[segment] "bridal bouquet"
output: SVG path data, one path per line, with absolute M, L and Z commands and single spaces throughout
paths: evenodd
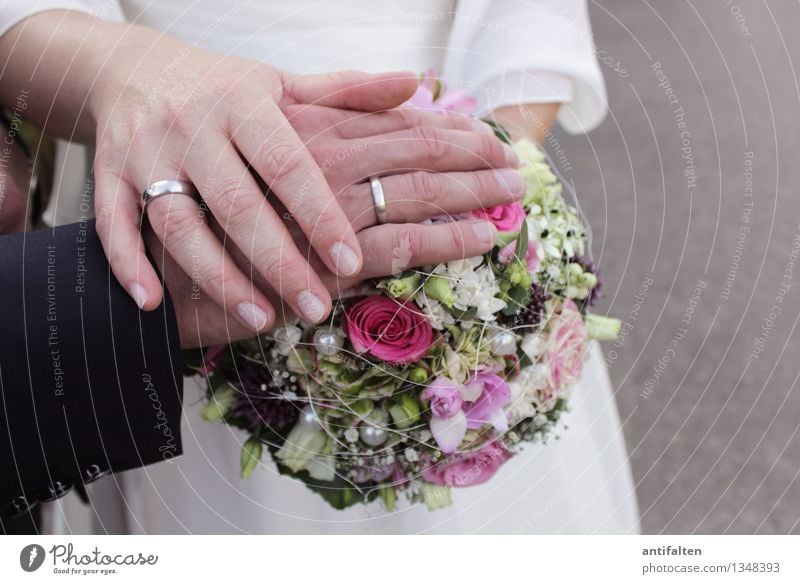
M 562 187 L 538 146 L 524 139 L 513 145 L 523 164 L 520 170 L 528 184 L 523 201 L 477 211 L 473 215 L 492 221 L 498 230 L 498 245 L 483 256 L 410 270 L 363 285 L 357 296 L 341 300 L 324 325 L 286 324 L 269 336 L 208 350 L 196 371 L 206 376 L 208 386 L 203 418 L 240 428 L 248 434 L 241 455 L 242 476 L 249 477 L 267 450 L 280 472 L 299 479 L 338 509 L 380 498 L 390 511 L 400 494 L 433 509 L 450 504 L 451 489 L 484 483 L 527 442 L 548 438 L 567 406 L 571 388 L 579 380 L 590 337 L 614 338 L 619 322 L 586 313 L 600 291 L 596 268 L 586 257 L 587 231 L 576 209 L 563 199 Z M 472 98 L 458 91 L 447 91 L 431 77 L 426 77 L 410 106 L 463 112 L 474 105 Z

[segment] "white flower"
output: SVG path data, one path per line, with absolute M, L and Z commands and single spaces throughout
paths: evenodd
M 532 361 L 536 361 L 539 356 L 543 354 L 546 348 L 547 344 L 546 340 L 541 333 L 531 333 L 525 335 L 521 344 L 521 349 Z
M 356 443 L 359 439 L 359 431 L 355 428 L 352 427 L 347 429 L 344 433 L 345 440 L 350 443 Z
M 293 350 L 302 337 L 302 332 L 299 327 L 292 325 L 285 325 L 275 330 L 274 334 L 274 338 L 277 344 L 276 347 L 278 352 L 284 356 L 288 356 Z
M 441 303 L 427 296 L 424 292 L 420 291 L 414 299 L 434 329 L 440 330 L 447 326 L 451 326 L 455 322 L 454 318 Z
M 476 257 L 451 261 L 446 264 L 446 272 L 452 277 L 457 279 L 461 276 L 474 272 L 477 267 L 483 262 L 483 256 L 478 256 Z
M 452 271 L 448 274 L 455 282 L 456 307 L 464 310 L 474 306 L 477 310 L 477 318 L 484 321 L 490 321 L 495 319 L 495 314 L 506 306 L 505 302 L 498 297 L 500 290 L 492 271 L 487 265 L 470 271 Z M 459 268 L 464 267 L 459 264 Z
M 477 307 L 477 312 L 476 316 L 481 320 L 487 321 L 491 321 L 495 319 L 497 313 L 506 307 L 506 303 L 501 299 L 493 297 L 481 299 Z
M 407 461 L 411 462 L 415 462 L 419 460 L 419 455 L 415 449 L 409 447 L 405 449 L 404 454 Z
M 311 459 L 307 464 L 305 469 L 313 479 L 324 481 L 333 481 L 335 478 L 335 463 L 333 457 L 329 456 L 319 456 Z
M 509 424 L 512 426 L 524 419 L 535 415 L 536 410 L 532 403 L 533 401 L 532 391 L 524 384 L 517 380 L 508 382 L 508 386 L 510 390 L 510 401 L 506 410 L 509 420 Z
M 445 349 L 444 363 L 447 373 L 447 377 L 459 384 L 463 383 L 471 376 L 472 370 L 471 365 L 467 360 L 467 358 L 454 350 L 448 345 Z

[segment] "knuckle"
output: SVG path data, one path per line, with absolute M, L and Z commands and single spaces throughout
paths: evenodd
M 421 148 L 426 158 L 432 159 L 435 161 L 440 161 L 447 157 L 452 151 L 452 145 L 437 128 L 426 126 L 417 126 L 414 130 L 416 137 L 421 143 Z
M 195 217 L 190 213 L 182 209 L 173 209 L 165 215 L 160 215 L 158 220 L 162 225 L 162 230 L 165 242 L 180 242 L 191 238 L 193 228 L 195 228 Z
M 113 223 L 114 209 L 113 204 L 105 203 L 96 208 L 95 216 L 96 218 L 96 229 L 101 239 L 106 236 L 110 230 Z
M 340 214 L 334 210 L 331 206 L 327 206 L 319 210 L 313 208 L 310 206 L 303 206 L 305 209 L 303 220 L 313 230 L 311 236 L 311 244 L 317 243 L 312 240 L 318 238 L 313 236 L 315 232 L 319 234 L 327 233 L 337 229 L 341 221 Z
M 478 144 L 477 153 L 483 161 L 495 162 L 504 160 L 504 154 L 503 145 L 501 141 L 493 135 L 483 134 L 477 134 Z
M 272 144 L 264 144 L 256 155 L 263 178 L 268 182 L 275 182 L 297 170 L 302 163 L 302 155 L 299 147 L 293 144 L 286 142 L 280 142 Z
M 433 202 L 439 199 L 442 194 L 442 187 L 440 179 L 434 174 L 426 172 L 414 172 L 409 175 L 411 186 L 410 198 L 421 201 Z
M 493 171 L 480 171 L 473 174 L 474 184 L 467 183 L 462 186 L 472 198 L 475 202 L 488 200 L 492 193 L 500 192 L 504 189 L 498 189 L 498 181 Z
M 448 249 L 463 258 L 466 246 L 466 243 L 457 222 L 452 222 L 447 224 L 448 228 L 446 232 L 446 237 L 445 241 Z
M 297 278 L 304 277 L 303 262 L 300 256 L 291 252 L 284 247 L 280 247 L 272 251 L 272 254 L 265 259 L 262 271 L 262 275 L 278 294 L 284 295 L 284 288 L 293 288 L 293 278 Z
M 223 267 L 216 267 L 208 269 L 202 276 L 203 281 L 201 283 L 201 287 L 211 292 L 228 290 L 236 284 L 237 277 L 233 270 L 227 269 Z
M 193 130 L 194 124 L 186 98 L 177 96 L 165 96 L 161 105 L 162 109 L 162 119 L 169 129 L 184 135 L 189 135 Z
M 447 118 L 452 129 L 466 131 L 474 131 L 475 129 L 473 118 L 468 115 L 455 112 L 451 112 Z
M 403 108 L 386 112 L 386 115 L 390 116 L 390 119 L 394 119 L 394 123 L 399 127 L 404 128 L 410 128 L 422 125 L 422 117 L 418 111 L 408 108 Z
M 245 192 L 240 181 L 231 181 L 227 180 L 222 182 L 213 190 L 211 198 L 215 206 L 220 212 L 219 220 L 236 222 L 245 214 L 253 210 L 248 208 Z

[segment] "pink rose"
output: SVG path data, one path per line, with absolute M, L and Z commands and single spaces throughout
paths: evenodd
M 529 240 L 524 260 L 529 273 L 533 275 L 537 271 L 539 264 L 538 245 L 537 241 Z M 516 249 L 516 242 L 512 242 L 503 247 L 498 253 L 498 260 L 502 263 L 507 263 L 514 258 Z
M 500 443 L 493 442 L 483 447 L 480 451 L 455 455 L 449 459 L 438 464 L 430 466 L 423 472 L 423 479 L 430 483 L 445 486 L 463 487 L 480 484 L 489 480 L 504 462 L 511 458 L 512 454 Z
M 432 327 L 423 314 L 406 305 L 384 296 L 369 296 L 354 304 L 346 311 L 344 322 L 350 340 L 355 350 L 360 353 L 366 352 L 378 359 L 391 363 L 410 364 L 425 356 L 432 343 L 433 337 Z
M 588 337 L 583 318 L 573 300 L 565 300 L 559 314 L 552 319 L 550 326 L 550 333 L 545 354 L 545 360 L 550 370 L 551 381 L 554 389 L 559 390 L 565 388 L 579 380 L 588 347 Z
M 491 424 L 497 431 L 504 432 L 509 428 L 504 407 L 510 402 L 510 389 L 504 380 L 496 374 L 490 373 L 479 373 L 476 378 L 477 382 L 482 386 L 480 395 L 473 401 L 465 405 L 464 410 L 467 420 L 467 428 L 476 429 L 485 424 Z
M 486 209 L 473 210 L 472 215 L 477 218 L 491 221 L 499 231 L 519 231 L 526 216 L 524 209 L 519 202 L 516 202 L 505 205 L 500 205 Z

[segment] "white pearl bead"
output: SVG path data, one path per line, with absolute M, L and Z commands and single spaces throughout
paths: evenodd
M 492 352 L 499 355 L 505 355 L 514 354 L 516 351 L 516 339 L 514 334 L 508 331 L 500 331 L 492 338 L 491 345 Z
M 304 428 L 311 430 L 316 430 L 321 428 L 319 421 L 315 413 L 310 405 L 306 405 L 303 409 L 300 414 L 298 422 Z
M 318 329 L 314 334 L 314 345 L 317 352 L 322 355 L 329 356 L 337 354 L 343 345 L 344 339 L 341 332 L 337 329 L 331 329 L 326 328 Z
M 360 429 L 360 436 L 362 441 L 367 445 L 375 447 L 382 445 L 388 438 L 387 432 L 383 429 L 372 425 L 363 425 Z

